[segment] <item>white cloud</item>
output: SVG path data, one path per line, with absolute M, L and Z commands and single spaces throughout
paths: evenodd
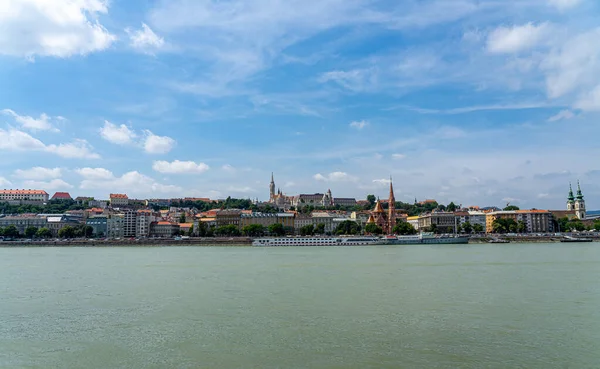
M 313 176 L 314 179 L 318 181 L 329 182 L 353 182 L 357 180 L 356 178 L 344 172 L 338 171 L 336 172 L 332 172 L 325 176 L 319 173 Z
M 600 83 L 596 88 L 579 98 L 576 102 L 574 106 L 579 109 L 587 111 L 593 111 L 597 112 L 600 111 Z
M 98 22 L 97 15 L 108 13 L 108 2 L 103 0 L 3 0 L 0 3 L 0 54 L 20 57 L 49 56 L 65 58 L 78 54 L 82 55 L 108 48 L 117 38 L 111 34 Z
M 235 172 L 236 170 L 237 169 L 229 164 L 226 164 L 222 166 L 221 169 L 228 172 Z
M 539 193 L 537 196 L 537 198 L 541 199 L 546 198 L 550 196 L 548 193 Z
M 27 133 L 14 129 L 4 130 L 0 128 L 0 150 L 19 151 L 44 150 L 46 146 L 43 142 L 33 137 Z
M 114 176 L 112 172 L 104 168 L 94 168 L 86 167 L 75 170 L 78 174 L 87 179 L 94 180 L 104 180 L 114 178 Z
M 546 23 L 536 25 L 532 23 L 528 23 L 520 26 L 507 27 L 501 26 L 492 31 L 488 37 L 487 44 L 487 51 L 494 53 L 514 53 L 535 47 L 539 43 L 550 34 L 550 26 Z
M 394 153 L 396 154 L 392 154 L 392 159 L 397 160 L 401 160 L 406 158 L 406 155 L 404 154 Z
M 369 122 L 365 121 L 366 120 L 362 120 L 360 121 L 354 121 L 350 123 L 350 127 L 354 128 L 358 130 L 361 130 L 369 125 Z
M 376 179 L 372 181 L 375 184 L 379 186 L 386 186 L 390 184 L 391 180 L 389 179 Z
M 229 193 L 230 192 L 242 194 L 247 194 L 257 192 L 256 189 L 246 186 L 231 186 L 229 187 L 228 188 Z
M 549 122 L 554 122 L 562 120 L 568 120 L 574 118 L 576 115 L 572 111 L 567 109 L 568 110 L 563 110 L 548 119 Z
M 130 39 L 130 45 L 134 48 L 143 52 L 150 53 L 163 47 L 164 45 L 164 39 L 160 37 L 148 26 L 144 23 L 142 23 L 142 29 L 137 30 L 133 30 L 129 28 L 125 30 L 128 34 Z
M 77 139 L 70 143 L 55 145 L 54 144 L 46 146 L 46 151 L 50 152 L 62 157 L 67 158 L 96 159 L 100 159 L 100 155 L 94 152 L 93 151 L 93 147 L 85 140 L 81 139 Z
M 23 182 L 23 187 L 28 188 L 35 188 L 42 189 L 50 191 L 61 190 L 73 188 L 73 186 L 61 179 L 53 179 L 49 181 L 42 181 L 28 180 Z
M 318 78 L 318 82 L 324 83 L 333 82 L 351 91 L 360 92 L 368 90 L 376 83 L 377 75 L 373 69 L 355 69 L 347 71 L 339 70 L 325 72 Z
M 14 175 L 15 177 L 32 180 L 36 180 L 53 179 L 58 178 L 62 176 L 62 170 L 59 168 L 52 168 L 36 167 L 32 167 L 34 168 L 24 170 L 20 169 L 15 170 Z
M 105 190 L 108 192 L 123 192 L 129 194 L 130 197 L 135 196 L 158 193 L 174 195 L 181 194 L 182 189 L 178 186 L 161 184 L 157 182 L 153 179 L 136 171 L 132 171 L 122 175 L 121 177 L 114 177 L 106 179 L 93 178 L 84 179 L 80 185 L 80 189 L 92 190 L 96 189 L 101 190 Z M 97 170 L 102 168 L 95 168 Z
M 559 9 L 562 10 L 574 7 L 578 5 L 583 1 L 581 0 L 548 0 L 550 5 L 554 6 Z
M 209 170 L 209 166 L 204 163 L 198 163 L 191 161 L 182 161 L 176 160 L 172 162 L 162 161 L 155 161 L 153 164 L 153 169 L 158 172 L 163 173 L 181 174 L 190 173 L 203 173 Z
M 131 144 L 136 137 L 135 132 L 128 127 L 126 125 L 122 124 L 118 126 L 108 121 L 105 121 L 104 126 L 100 129 L 100 133 L 101 137 L 110 142 L 116 144 L 122 145 Z
M 147 130 L 145 132 L 145 139 L 143 145 L 146 153 L 155 154 L 166 154 L 172 150 L 176 143 L 172 138 L 166 136 L 162 136 L 154 135 L 151 131 Z
M 53 126 L 50 122 L 51 118 L 43 112 L 38 119 L 28 116 L 23 116 L 19 115 L 14 111 L 10 109 L 5 109 L 1 111 L 3 114 L 12 116 L 15 120 L 18 123 L 24 128 L 33 131 L 45 131 L 49 130 L 51 131 L 58 132 L 59 130 Z
M 10 186 L 12 183 L 10 181 L 3 177 L 0 177 L 0 186 L 8 186 L 6 185 Z

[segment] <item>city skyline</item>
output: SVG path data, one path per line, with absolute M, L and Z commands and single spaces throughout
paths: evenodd
M 0 188 L 32 188 L 105 198 L 112 192 L 127 193 L 131 198 L 198 197 L 267 199 L 271 171 L 284 194 L 322 193 L 330 189 L 335 196 L 362 199 L 369 193 L 386 199 L 391 174 L 394 179 L 396 200 L 406 202 L 433 198 L 444 204 L 501 206 L 508 202 L 524 208 L 563 209 L 570 183 L 580 182 L 590 210 L 600 205 L 600 166 L 590 159 L 600 154 L 596 141 L 600 131 L 600 49 L 599 4 L 591 0 L 535 0 L 524 3 L 472 1 L 339 1 L 267 2 L 263 0 L 235 1 L 217 7 L 215 1 L 197 2 L 176 1 L 80 2 L 56 0 L 52 10 L 40 1 L 7 1 L 9 11 L 0 13 L 7 34 L 28 34 L 24 39 L 0 39 L 0 81 L 5 88 L 0 91 Z

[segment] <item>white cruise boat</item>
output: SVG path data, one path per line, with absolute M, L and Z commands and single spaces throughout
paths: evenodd
M 254 246 L 331 246 L 356 246 L 375 245 L 382 241 L 376 237 L 281 237 L 279 238 L 263 238 L 255 239 L 252 244 Z

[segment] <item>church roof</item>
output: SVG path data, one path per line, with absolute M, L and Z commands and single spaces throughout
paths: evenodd
M 375 208 L 373 212 L 376 213 L 384 213 L 384 210 L 381 205 L 381 202 L 378 200 L 376 203 L 376 204 Z

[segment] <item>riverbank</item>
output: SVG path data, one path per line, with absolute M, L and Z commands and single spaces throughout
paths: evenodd
M 253 240 L 247 237 L 219 238 L 193 238 L 177 240 L 173 239 L 131 239 L 111 240 L 81 239 L 52 241 L 6 241 L 0 242 L 0 247 L 106 247 L 159 246 L 250 246 Z

